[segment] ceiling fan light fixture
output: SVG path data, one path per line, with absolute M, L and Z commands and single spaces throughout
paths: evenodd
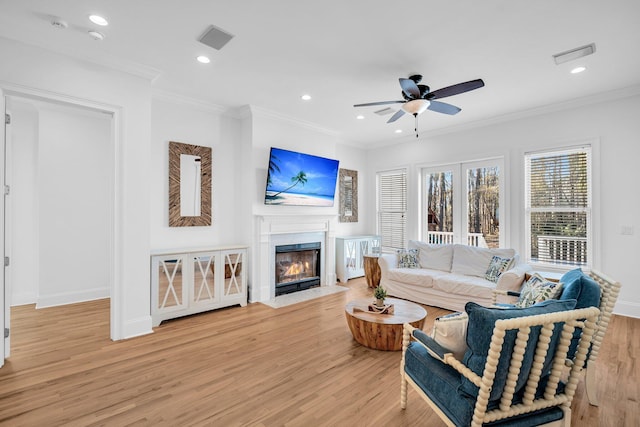
M 101 26 L 106 26 L 109 24 L 107 19 L 99 15 L 93 14 L 89 16 L 89 20 L 95 24 Z
M 406 112 L 414 115 L 418 115 L 425 111 L 429 107 L 430 103 L 428 100 L 422 99 L 416 99 L 407 102 L 403 104 L 401 108 Z

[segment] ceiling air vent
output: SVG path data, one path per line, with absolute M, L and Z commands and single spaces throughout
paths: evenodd
M 390 114 L 394 112 L 395 110 L 389 107 L 387 107 L 385 108 L 374 112 L 374 113 L 382 116 Z
M 219 50 L 227 44 L 234 36 L 217 27 L 211 25 L 206 31 L 199 39 L 200 42 L 217 50 Z
M 595 43 L 593 43 L 567 51 L 557 54 L 553 55 L 554 60 L 557 65 L 573 60 L 586 56 L 593 54 L 596 50 Z

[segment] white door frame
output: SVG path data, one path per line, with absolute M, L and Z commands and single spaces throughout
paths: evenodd
M 14 85 L 4 82 L 0 82 L 0 96 L 2 100 L 0 106 L 4 112 L 5 96 L 35 99 L 47 102 L 67 104 L 99 111 L 110 114 L 112 118 L 109 163 L 110 177 L 109 181 L 108 198 L 110 203 L 109 216 L 109 257 L 106 261 L 110 265 L 108 281 L 110 290 L 110 339 L 115 340 L 123 339 L 122 326 L 123 298 L 122 261 L 118 255 L 122 253 L 122 212 L 123 204 L 122 199 L 123 191 L 121 178 L 123 174 L 121 156 L 122 150 L 122 107 L 102 103 L 90 100 L 68 96 L 28 87 Z M 0 224 L 2 224 L 2 233 L 0 237 L 3 243 L 6 237 L 4 230 L 4 207 L 5 203 L 3 198 L 0 212 Z M 5 316 L 9 316 L 10 301 L 4 301 L 0 300 Z M 5 153 L 2 149 L 1 169 L 4 177 L 5 160 Z M 5 290 L 4 275 L 1 275 L 1 288 Z M 2 145 L 4 148 L 4 132 L 2 132 Z M 4 349 L 0 359 L 4 360 Z M 4 244 L 2 250 L 4 258 Z M 3 299 L 7 296 L 3 294 Z
M 8 354 L 10 347 L 9 342 L 4 333 L 5 329 L 9 327 L 10 314 L 8 293 L 5 286 L 5 272 L 3 268 L 2 274 L 0 274 L 0 332 L 3 339 L 0 348 L 0 368 L 4 365 L 6 355 Z M 6 147 L 5 143 L 6 127 L 5 121 L 6 107 L 6 103 L 3 89 L 0 86 L 0 109 L 2 112 L 3 127 L 0 133 L 0 150 L 1 154 L 0 165 L 0 175 L 2 178 L 2 186 L 4 189 L 5 181 L 5 153 Z M 1 259 L 4 264 L 5 251 L 4 247 L 5 225 L 5 197 L 3 196 L 0 203 L 0 230 L 2 239 Z

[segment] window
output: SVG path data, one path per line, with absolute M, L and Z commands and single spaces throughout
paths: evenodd
M 406 237 L 407 184 L 406 169 L 381 172 L 377 173 L 377 185 L 378 189 L 377 208 L 377 231 L 381 238 L 381 245 L 383 250 L 397 249 L 405 247 Z
M 591 225 L 592 197 L 591 174 L 591 146 L 565 150 L 536 153 L 526 153 L 525 158 L 525 222 L 527 233 L 527 257 L 529 262 L 558 266 L 573 266 L 590 267 L 592 256 L 592 236 Z
M 423 206 L 422 211 L 422 239 L 430 243 L 439 244 L 461 243 L 473 246 L 496 248 L 503 247 L 505 238 L 500 234 L 500 220 L 503 208 L 503 179 L 501 175 L 503 158 L 437 166 L 422 169 Z

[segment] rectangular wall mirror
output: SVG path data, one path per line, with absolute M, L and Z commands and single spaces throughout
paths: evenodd
M 358 198 L 357 175 L 357 170 L 339 169 L 339 189 L 340 209 L 339 222 L 358 222 Z
M 170 141 L 169 146 L 169 227 L 196 226 L 209 226 L 212 222 L 211 186 L 212 164 L 212 148 Z

